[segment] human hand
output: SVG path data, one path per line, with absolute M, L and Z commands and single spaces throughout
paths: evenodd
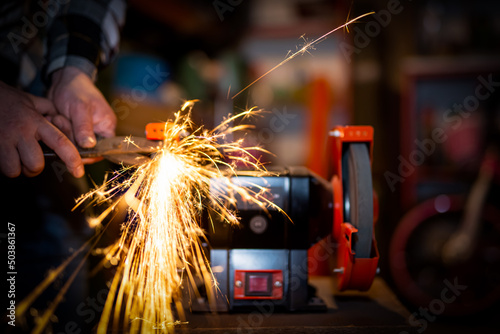
M 65 67 L 56 71 L 52 75 L 52 84 L 49 90 L 48 96 L 53 102 L 58 112 L 66 117 L 71 123 L 71 132 L 70 137 L 74 137 L 75 141 L 80 147 L 87 148 L 95 146 L 96 142 L 95 133 L 104 137 L 110 137 L 114 136 L 116 125 L 116 117 L 113 111 L 101 93 L 95 86 L 91 79 L 84 73 L 75 67 Z
M 8 177 L 18 177 L 21 172 L 25 175 L 30 177 L 38 175 L 43 170 L 45 163 L 42 149 L 38 141 L 43 142 L 55 152 L 63 161 L 71 173 L 76 177 L 84 176 L 84 170 L 81 158 L 76 148 L 66 136 L 55 126 L 46 119 L 44 115 L 51 116 L 56 114 L 55 108 L 49 100 L 26 93 L 0 82 L 0 129 L 0 171 Z

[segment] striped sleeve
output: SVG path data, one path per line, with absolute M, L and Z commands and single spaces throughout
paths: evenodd
M 48 30 L 47 39 L 47 63 L 45 69 L 45 78 L 49 80 L 51 74 L 62 67 L 73 66 L 78 68 L 88 75 L 94 81 L 99 67 L 107 66 L 118 52 L 119 44 L 120 30 L 124 23 L 126 6 L 124 0 L 71 0 L 61 8 Z

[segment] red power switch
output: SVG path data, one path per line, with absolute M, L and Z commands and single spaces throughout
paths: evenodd
M 235 270 L 234 277 L 234 299 L 283 299 L 283 274 L 281 270 Z

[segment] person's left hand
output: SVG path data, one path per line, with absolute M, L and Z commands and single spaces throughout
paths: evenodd
M 65 67 L 56 71 L 52 75 L 52 84 L 49 90 L 48 98 L 52 100 L 58 112 L 63 115 L 69 120 L 71 124 L 70 128 L 66 127 L 65 132 L 71 131 L 70 138 L 72 137 L 80 147 L 85 148 L 95 147 L 96 141 L 95 133 L 104 137 L 111 137 L 115 135 L 116 121 L 116 117 L 113 111 L 101 93 L 95 86 L 91 79 L 84 73 L 75 67 Z

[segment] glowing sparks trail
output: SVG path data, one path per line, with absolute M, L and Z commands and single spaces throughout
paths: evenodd
M 342 28 L 347 27 L 351 24 L 360 19 L 364 17 L 376 13 L 371 11 L 370 13 L 366 13 L 346 22 L 346 23 L 332 30 L 318 38 L 310 42 L 308 42 L 300 49 L 292 54 L 288 56 L 282 61 L 278 64 L 260 76 L 233 96 L 232 100 L 246 90 L 254 84 L 278 68 L 297 56 L 305 53 L 309 51 L 315 45 L 319 43 L 325 39 L 331 34 Z
M 155 155 L 149 163 L 139 166 L 130 179 L 131 185 L 122 197 L 131 208 L 130 217 L 124 228 L 121 239 L 106 255 L 109 261 L 117 263 L 117 272 L 111 285 L 109 295 L 98 328 L 99 332 L 123 330 L 134 332 L 172 331 L 177 320 L 174 316 L 175 312 L 182 319 L 182 312 L 180 291 L 183 275 L 194 285 L 194 277 L 198 276 L 203 278 L 210 302 L 214 300 L 211 272 L 201 246 L 204 233 L 200 227 L 202 211 L 209 208 L 216 211 L 220 218 L 232 224 L 238 224 L 237 216 L 224 203 L 237 193 L 264 208 L 272 204 L 266 201 L 261 193 L 251 193 L 245 188 L 234 185 L 229 178 L 235 175 L 235 162 L 242 162 L 253 167 L 255 172 L 264 171 L 253 157 L 241 147 L 241 142 L 224 143 L 219 140 L 236 131 L 245 130 L 248 126 L 228 127 L 236 118 L 245 117 L 251 110 L 229 118 L 214 130 L 191 129 L 189 114 L 182 114 L 183 110 L 192 108 L 192 100 L 181 108 L 172 124 L 165 127 L 166 140 L 164 145 Z M 124 187 L 123 183 L 111 187 L 111 194 Z M 221 187 L 215 187 L 211 179 L 223 180 Z M 177 139 L 187 131 L 193 131 L 189 136 Z M 94 193 L 106 191 L 98 188 Z
M 204 210 L 212 210 L 221 219 L 230 224 L 238 224 L 237 215 L 228 208 L 237 196 L 257 204 L 265 210 L 270 206 L 278 208 L 264 197 L 267 190 L 261 187 L 255 192 L 231 182 L 231 177 L 236 177 L 236 164 L 243 164 L 253 170 L 245 174 L 259 175 L 265 171 L 263 167 L 248 150 L 263 150 L 257 147 L 243 148 L 241 140 L 227 143 L 222 140 L 235 132 L 249 129 L 249 125 L 230 126 L 237 118 L 244 118 L 257 112 L 249 110 L 228 118 L 214 130 L 194 129 L 189 117 L 194 101 L 188 101 L 175 116 L 173 122 L 165 126 L 165 143 L 149 161 L 134 169 L 125 167 L 107 182 L 79 199 L 78 206 L 90 200 L 94 204 L 115 200 L 99 217 L 92 219 L 92 226 L 98 226 L 121 201 L 129 206 L 129 218 L 123 226 L 121 237 L 114 245 L 105 250 L 106 260 L 117 268 L 116 273 L 110 285 L 110 290 L 97 331 L 103 333 L 110 331 L 141 332 L 171 332 L 179 319 L 183 319 L 183 310 L 181 304 L 180 287 L 184 276 L 196 289 L 195 277 L 201 277 L 204 282 L 210 303 L 214 301 L 214 280 L 201 246 L 204 233 L 201 227 L 201 217 Z M 35 331 L 42 331 L 62 296 L 53 303 L 53 308 L 42 316 Z M 22 304 L 23 312 L 28 309 L 29 302 Z M 51 282 L 44 281 L 44 286 Z M 250 185 L 253 189 L 258 185 Z M 189 135 L 181 137 L 190 131 Z

